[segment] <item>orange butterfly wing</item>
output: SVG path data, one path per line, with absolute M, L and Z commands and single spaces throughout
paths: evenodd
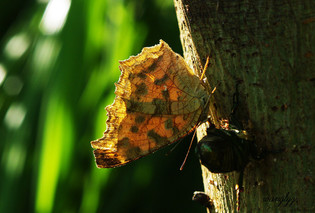
M 108 168 L 120 166 L 144 156 L 178 140 L 192 131 L 201 119 L 207 116 L 206 103 L 209 95 L 197 76 L 195 76 L 182 57 L 171 50 L 171 49 L 164 41 L 160 40 L 160 44 L 148 48 L 144 48 L 140 54 L 120 62 L 121 75 L 119 81 L 116 85 L 116 97 L 113 104 L 105 108 L 108 112 L 107 128 L 102 138 L 91 142 L 95 156 L 98 168 Z

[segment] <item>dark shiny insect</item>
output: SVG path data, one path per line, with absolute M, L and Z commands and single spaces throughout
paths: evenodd
M 243 170 L 248 163 L 253 152 L 255 152 L 254 142 L 247 140 L 238 136 L 238 130 L 215 129 L 214 127 L 207 130 L 207 135 L 197 144 L 196 149 L 197 154 L 200 160 L 201 164 L 208 168 L 208 170 L 214 173 L 223 173 L 235 171 L 239 171 Z

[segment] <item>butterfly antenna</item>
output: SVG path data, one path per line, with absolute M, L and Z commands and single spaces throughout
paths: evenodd
M 208 55 L 206 62 L 206 63 L 203 70 L 202 74 L 200 78 L 200 80 L 202 80 L 208 67 L 210 59 L 210 58 Z
M 216 88 L 215 86 L 210 95 L 212 95 L 216 90 L 216 89 L 220 83 L 218 84 L 217 84 Z
M 182 171 L 188 157 L 192 144 L 196 133 L 196 129 L 195 128 L 193 136 L 190 143 L 189 147 L 184 160 L 180 168 L 180 171 Z M 198 124 L 197 126 L 199 126 Z

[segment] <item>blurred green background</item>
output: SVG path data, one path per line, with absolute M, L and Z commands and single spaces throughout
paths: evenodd
M 190 138 L 186 138 L 171 152 L 169 147 L 123 167 L 112 169 L 96 169 L 90 141 L 101 137 L 106 127 L 106 114 L 105 107 L 114 101 L 114 82 L 118 81 L 119 76 L 118 61 L 139 53 L 143 47 L 157 44 L 160 38 L 164 40 L 178 53 L 182 52 L 175 12 L 172 0 L 56 0 L 0 0 L 0 120 L 0 205 L 0 213 L 21 212 L 160 212 L 205 212 L 204 208 L 191 201 L 192 192 L 203 189 L 200 166 L 192 151 L 182 173 L 179 169 L 187 150 Z

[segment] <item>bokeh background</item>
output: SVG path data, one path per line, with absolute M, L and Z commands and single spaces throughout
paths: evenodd
M 1 0 L 0 5 L 0 163 L 0 212 L 6 213 L 15 212 L 88 212 L 205 212 L 204 208 L 191 201 L 192 192 L 203 189 L 200 167 L 194 152 L 191 152 L 184 170 L 180 173 L 179 168 L 187 151 L 190 138 L 184 138 L 172 152 L 171 146 L 121 168 L 109 169 L 96 169 L 90 141 L 101 137 L 106 127 L 106 114 L 105 107 L 114 101 L 114 82 L 118 81 L 119 76 L 118 61 L 139 53 L 143 47 L 155 45 L 163 38 L 176 52 L 182 53 L 176 16 L 172 0 Z

